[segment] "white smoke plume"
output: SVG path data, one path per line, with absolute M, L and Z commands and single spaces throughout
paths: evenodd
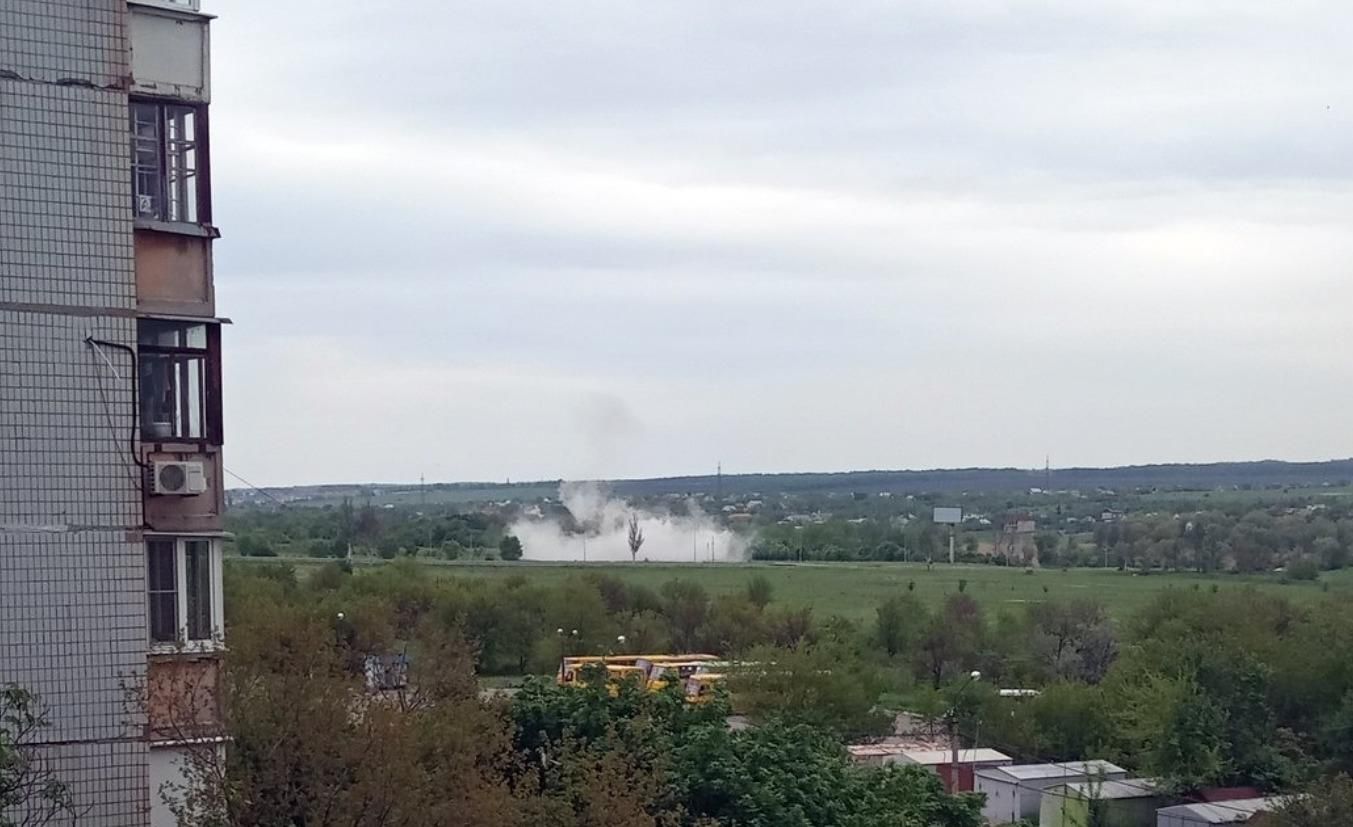
M 704 513 L 693 498 L 679 505 L 683 513 L 661 513 L 635 508 L 612 496 L 600 484 L 589 482 L 566 482 L 560 485 L 559 500 L 583 531 L 577 533 L 569 531 L 556 518 L 522 518 L 507 529 L 522 541 L 525 559 L 553 561 L 629 561 L 631 556 L 628 540 L 628 522 L 632 514 L 637 516 L 644 540 L 638 554 L 638 561 L 675 562 L 741 561 L 746 558 L 747 540 L 719 524 Z

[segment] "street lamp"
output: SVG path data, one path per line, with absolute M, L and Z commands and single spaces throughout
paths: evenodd
M 561 650 L 559 675 L 562 680 L 565 675 L 565 660 L 572 654 L 572 650 L 576 649 L 576 643 L 578 636 L 578 630 L 573 628 L 567 636 L 563 627 L 556 627 L 556 633 L 560 640 L 560 646 Z
M 948 792 L 953 793 L 958 785 L 959 759 L 959 744 L 957 728 L 957 720 L 958 708 L 967 689 L 975 682 L 981 679 L 981 671 L 973 670 L 969 674 L 967 679 L 961 684 L 956 692 L 952 703 L 947 713 L 949 733 L 951 744 L 951 760 L 950 771 L 946 786 Z

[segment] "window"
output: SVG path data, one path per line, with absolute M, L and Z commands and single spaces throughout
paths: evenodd
M 221 444 L 219 340 L 219 324 L 143 319 L 138 323 L 139 397 L 142 439 L 151 441 L 184 440 Z
M 220 589 L 220 549 L 215 540 L 204 538 L 155 538 L 147 541 L 148 632 L 152 645 L 173 646 L 181 643 L 200 644 L 215 641 L 222 626 Z
M 191 105 L 144 102 L 133 102 L 131 106 L 131 146 L 133 179 L 134 215 L 138 218 L 185 223 L 206 223 L 209 218 L 209 201 L 204 179 L 206 167 L 205 109 Z
M 150 641 L 158 643 L 174 643 L 178 638 L 177 607 L 177 574 L 175 542 L 158 540 L 147 543 L 149 618 Z

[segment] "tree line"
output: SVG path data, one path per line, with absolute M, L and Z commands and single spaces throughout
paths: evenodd
M 1346 568 L 1353 560 L 1353 515 L 1345 506 L 1266 506 L 1164 513 L 1146 512 L 1094 523 L 1090 529 L 1041 530 L 1031 538 L 1041 565 L 1065 567 L 1109 566 L 1121 569 L 1261 572 L 1283 569 L 1296 579 L 1314 579 L 1320 571 Z M 942 527 L 920 519 L 901 525 L 889 521 L 828 519 L 803 525 L 772 525 L 760 529 L 750 551 L 753 559 L 771 561 L 937 561 L 947 558 L 947 535 Z M 1010 561 L 978 546 L 994 538 L 994 531 L 960 531 L 956 549 L 959 562 L 1005 564 Z
M 889 732 L 892 711 L 908 709 L 935 720 L 961 705 L 960 735 L 1027 760 L 1065 760 L 1104 756 L 1187 789 L 1221 784 L 1286 790 L 1324 772 L 1353 771 L 1353 603 L 1335 593 L 1308 607 L 1250 589 L 1169 588 L 1128 619 L 1115 623 L 1094 599 L 1056 599 L 989 610 L 962 589 L 932 609 L 906 589 L 879 604 L 870 623 L 820 616 L 803 606 L 780 605 L 766 579 L 753 575 L 739 591 L 714 595 L 689 580 L 673 579 L 655 588 L 594 572 L 547 584 L 523 576 L 431 578 L 411 561 L 350 574 L 334 563 L 299 583 L 281 567 L 230 567 L 228 604 L 231 618 L 249 618 L 256 600 L 311 606 L 324 615 L 343 613 L 348 645 L 367 652 L 388 650 L 426 621 L 465 637 L 477 673 L 553 672 L 561 655 L 700 650 L 777 668 L 749 670 L 730 682 L 738 709 L 758 718 L 814 727 L 850 740 Z M 996 688 L 1038 689 L 1037 698 L 1001 698 Z M 984 677 L 956 700 L 954 690 L 972 670 Z
M 519 559 L 522 551 L 519 540 L 508 534 L 504 516 L 479 510 L 462 510 L 446 505 L 432 507 L 425 511 L 406 507 L 384 508 L 368 503 L 357 505 L 346 499 L 337 506 L 272 509 L 264 508 L 245 508 L 229 511 L 228 526 L 235 538 L 231 548 L 243 556 L 269 557 L 276 556 L 347 557 L 350 553 L 391 559 L 400 556 L 420 556 L 447 559 Z
M 723 693 L 707 704 L 687 704 L 678 686 L 652 694 L 630 680 L 610 688 L 599 677 L 580 687 L 557 687 L 550 678 L 532 678 L 510 699 L 481 692 L 475 674 L 487 648 L 503 645 L 498 622 L 485 623 L 467 598 L 513 602 L 534 595 L 559 612 L 580 600 L 585 604 L 566 620 L 578 628 L 553 637 L 560 646 L 601 648 L 643 596 L 626 594 L 624 607 L 606 604 L 607 583 L 583 578 L 557 586 L 557 594 L 523 592 L 530 584 L 431 581 L 397 565 L 349 575 L 336 564 L 301 583 L 283 566 L 232 567 L 229 582 L 228 649 L 219 682 L 229 747 L 192 749 L 189 764 L 190 785 L 177 805 L 182 822 L 203 825 L 590 825 L 688 827 L 806 825 L 979 827 L 981 806 L 972 795 L 946 795 L 937 776 L 918 768 L 862 768 L 852 764 L 833 729 L 769 716 L 758 727 L 736 732 L 727 727 L 728 699 Z M 410 654 L 408 686 L 395 693 L 372 694 L 363 683 L 365 656 L 392 650 Z M 654 592 L 673 617 L 692 608 L 689 595 L 665 587 Z

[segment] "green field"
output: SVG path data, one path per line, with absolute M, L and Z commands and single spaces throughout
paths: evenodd
M 668 580 L 682 578 L 700 582 L 712 595 L 740 590 L 753 575 L 763 575 L 773 583 L 775 604 L 792 606 L 811 605 L 820 615 L 839 615 L 858 620 L 871 619 L 875 608 L 890 595 L 907 591 L 913 582 L 915 595 L 933 606 L 966 581 L 965 591 L 993 613 L 1051 599 L 1091 598 L 1102 602 L 1116 618 L 1126 617 L 1163 589 L 1236 590 L 1250 587 L 1307 603 L 1330 595 L 1353 599 L 1353 569 L 1324 574 L 1320 583 L 1283 583 L 1275 576 L 1172 574 L 1143 574 L 1097 569 L 1044 569 L 1026 573 L 1024 569 L 989 566 L 937 565 L 928 570 L 924 564 L 876 563 L 720 564 L 586 563 L 472 563 L 423 561 L 428 577 L 504 577 L 519 575 L 548 584 L 584 572 L 601 572 L 656 588 Z M 302 572 L 325 562 L 308 558 L 236 558 L 248 566 L 291 562 Z

